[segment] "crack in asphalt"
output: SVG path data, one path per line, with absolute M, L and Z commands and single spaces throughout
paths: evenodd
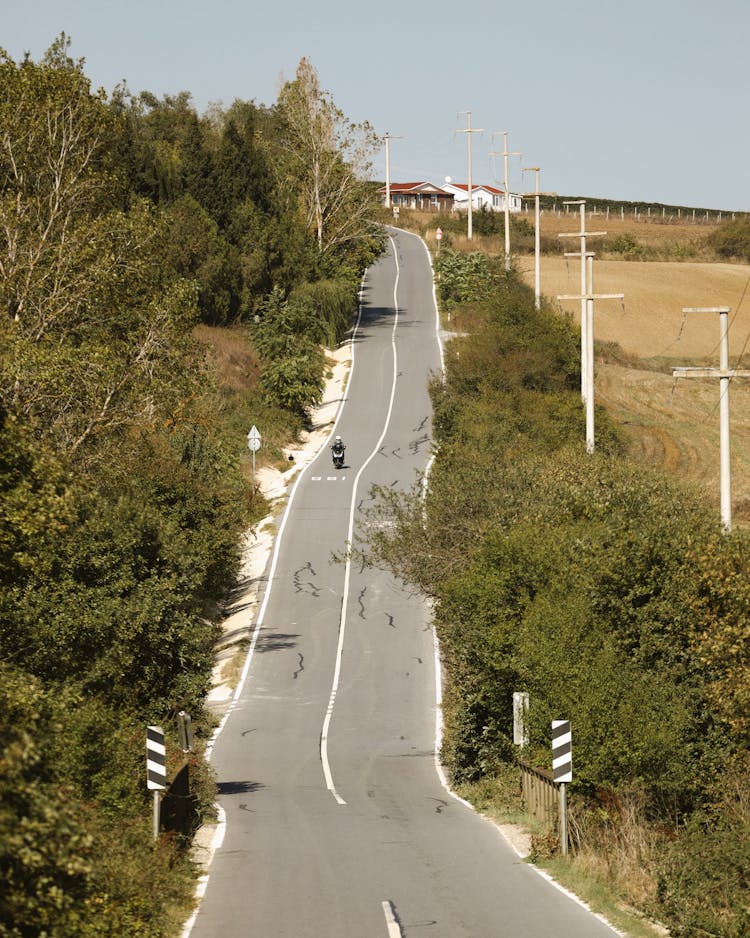
M 298 676 L 304 669 L 304 658 L 302 653 L 298 652 L 297 654 L 299 659 L 299 665 L 298 669 L 294 673 L 292 678 L 296 680 Z
M 360 607 L 360 610 L 358 614 L 361 619 L 366 619 L 364 601 L 364 597 L 367 590 L 366 586 L 362 588 L 358 597 L 358 603 Z
M 419 454 L 421 447 L 426 443 L 430 443 L 430 437 L 427 433 L 422 435 L 409 443 L 409 448 L 413 455 Z
M 314 599 L 320 596 L 320 589 L 310 580 L 303 582 L 301 578 L 304 572 L 308 572 L 315 578 L 316 573 L 310 561 L 306 565 L 295 571 L 293 575 L 293 586 L 296 593 L 309 591 Z M 308 591 L 304 588 L 309 587 Z

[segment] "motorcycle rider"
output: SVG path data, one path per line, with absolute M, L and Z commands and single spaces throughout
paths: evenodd
M 339 460 L 342 466 L 346 447 L 340 435 L 337 435 L 334 441 L 334 443 L 330 446 L 334 463 L 335 465 Z

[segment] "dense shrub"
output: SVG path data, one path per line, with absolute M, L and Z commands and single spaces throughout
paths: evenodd
M 750 219 L 742 218 L 731 221 L 723 222 L 709 237 L 708 242 L 720 256 L 727 258 L 735 258 L 750 261 Z

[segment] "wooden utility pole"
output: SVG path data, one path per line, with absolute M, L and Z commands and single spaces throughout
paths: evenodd
M 529 197 L 534 196 L 535 200 L 535 308 L 539 310 L 541 303 L 540 260 L 540 197 L 543 193 L 546 196 L 556 196 L 556 193 L 549 192 L 541 193 L 539 188 L 540 174 L 540 167 L 537 166 L 533 167 L 522 168 L 522 172 L 535 172 L 536 176 L 535 191 L 531 193 L 523 193 L 521 197 Z
M 732 378 L 750 378 L 750 370 L 730 370 L 728 364 L 728 317 L 731 307 L 706 307 L 704 308 L 683 308 L 682 313 L 718 313 L 720 318 L 720 368 L 704 368 L 682 367 L 673 370 L 673 378 L 719 378 L 720 384 L 720 497 L 722 526 L 727 533 L 732 529 L 730 433 L 729 412 L 729 383 Z
M 586 449 L 589 454 L 593 453 L 595 446 L 594 423 L 595 414 L 594 403 L 594 299 L 623 299 L 625 294 L 595 294 L 593 287 L 593 252 L 586 252 L 582 259 L 585 264 L 585 291 L 582 296 L 578 295 L 560 295 L 557 299 L 581 299 L 585 302 L 586 312 L 586 326 L 585 335 L 582 325 L 582 374 L 585 363 L 586 383 L 584 398 L 586 413 Z M 578 256 L 577 252 L 565 256 Z
M 390 166 L 389 145 L 390 139 L 402 139 L 401 135 L 395 135 L 388 133 L 384 134 L 385 148 L 385 164 L 386 186 L 386 197 L 385 204 L 386 208 L 391 208 L 390 191 Z
M 497 131 L 494 135 L 502 133 L 504 137 L 504 150 L 501 152 L 491 152 L 489 156 L 503 156 L 504 160 L 504 235 L 505 257 L 505 270 L 510 271 L 510 231 L 509 202 L 508 159 L 509 156 L 519 156 L 523 155 L 519 151 L 508 152 L 508 131 Z
M 467 137 L 468 177 L 467 235 L 468 239 L 472 240 L 473 235 L 472 226 L 472 160 L 471 137 L 472 133 L 482 133 L 484 129 L 471 128 L 471 111 L 461 112 L 467 114 L 467 128 L 456 130 L 455 133 L 466 133 Z

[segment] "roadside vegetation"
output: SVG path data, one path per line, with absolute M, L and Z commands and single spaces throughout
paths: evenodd
M 571 801 L 572 861 L 562 867 L 605 885 L 620 901 L 664 923 L 675 936 L 718 935 L 735 938 L 748 933 L 747 878 L 750 867 L 749 814 L 742 781 L 747 771 L 749 673 L 744 660 L 750 611 L 750 536 L 742 530 L 725 536 L 704 490 L 685 484 L 630 456 L 626 434 L 600 409 L 597 414 L 597 452 L 585 454 L 577 330 L 554 309 L 534 309 L 533 292 L 496 260 L 478 252 L 460 254 L 442 249 L 436 263 L 442 312 L 458 335 L 447 345 L 445 382 L 436 377 L 432 387 L 437 454 L 424 502 L 420 490 L 405 497 L 383 490 L 364 530 L 362 547 L 370 562 L 385 565 L 432 597 L 446 674 L 443 757 L 453 783 L 466 792 L 493 789 L 504 812 L 518 800 L 511 768 L 520 756 L 512 741 L 512 693 L 528 691 L 530 741 L 522 758 L 542 768 L 550 768 L 550 720 L 569 717 L 573 727 L 574 776 Z M 556 837 L 542 832 L 533 840 L 536 860 L 560 864 Z
M 707 219 L 701 209 L 693 220 L 690 209 L 682 209 L 679 218 L 674 207 L 666 217 L 661 216 L 662 206 L 614 202 L 590 198 L 587 202 L 588 229 L 606 230 L 608 236 L 591 241 L 597 257 L 634 261 L 689 262 L 749 261 L 750 257 L 748 238 L 750 221 L 746 215 L 726 216 L 719 220 L 719 213 L 712 211 Z M 470 243 L 466 236 L 466 213 L 431 213 L 402 209 L 399 223 L 421 234 L 432 249 L 436 251 L 435 230 L 439 226 L 443 233 L 441 247 L 462 251 L 479 250 L 492 256 L 504 253 L 504 214 L 485 210 L 475 211 L 472 216 L 473 238 Z M 560 239 L 558 234 L 578 231 L 580 224 L 576 206 L 565 207 L 562 196 L 556 200 L 548 199 L 541 208 L 540 247 L 542 255 L 561 258 L 566 251 L 573 250 L 570 239 Z M 510 215 L 510 237 L 512 252 L 517 260 L 534 254 L 534 200 L 525 200 L 523 213 Z
M 320 397 L 325 365 L 321 344 L 335 344 L 349 327 L 362 269 L 381 249 L 371 219 L 375 193 L 361 181 L 375 139 L 369 127 L 349 124 L 324 90 L 306 59 L 270 108 L 239 100 L 200 116 L 185 93 L 161 100 L 120 87 L 110 97 L 91 88 L 82 61 L 72 60 L 63 34 L 41 61 L 0 59 L 0 516 L 0 936 L 160 936 L 176 933 L 191 903 L 196 873 L 187 854 L 192 830 L 212 808 L 214 788 L 200 753 L 213 724 L 204 706 L 223 601 L 238 571 L 240 534 L 267 512 L 249 477 L 246 435 L 253 422 L 260 427 L 272 461 L 306 424 L 307 410 Z M 182 766 L 174 717 L 183 708 L 191 714 L 196 732 L 188 810 L 153 846 L 145 767 L 145 726 L 158 723 L 166 730 L 169 778 Z M 303 157 L 315 145 L 315 167 Z M 176 809 L 168 794 L 164 814 Z
M 186 92 L 162 99 L 122 87 L 109 96 L 94 90 L 62 35 L 40 62 L 0 55 L 0 438 L 0 936 L 174 935 L 192 901 L 195 874 L 188 851 L 192 831 L 211 810 L 214 787 L 201 753 L 213 724 L 204 707 L 223 602 L 237 574 L 241 533 L 267 512 L 251 482 L 245 437 L 253 422 L 263 430 L 264 458 L 279 461 L 320 396 L 326 366 L 323 347 L 338 342 L 352 321 L 361 271 L 381 251 L 376 190 L 364 181 L 375 138 L 369 125 L 352 125 L 320 86 L 313 66 L 304 58 L 271 107 L 241 100 L 199 115 Z M 530 761 L 546 764 L 548 719 L 566 712 L 575 724 L 574 866 L 600 877 L 628 901 L 668 923 L 676 935 L 746 935 L 750 812 L 743 786 L 748 738 L 748 540 L 742 532 L 724 538 L 703 495 L 632 462 L 622 429 L 601 411 L 596 457 L 582 456 L 576 333 L 569 321 L 549 309 L 536 312 L 527 288 L 484 251 L 457 255 L 461 232 L 448 227 L 439 264 L 441 303 L 459 337 L 449 345 L 447 381 L 432 384 L 439 453 L 426 503 L 382 492 L 380 509 L 399 524 L 374 538 L 371 554 L 434 597 L 448 674 L 445 756 L 456 784 L 499 786 L 501 802 L 513 803 L 505 782 L 517 756 L 510 742 L 509 692 L 525 689 L 532 695 Z M 152 844 L 144 760 L 146 725 L 165 726 L 169 777 L 182 766 L 174 716 L 190 711 L 196 732 L 187 818 Z M 712 244 L 717 256 L 745 257 L 741 233 Z M 555 858 L 556 843 L 539 835 L 536 855 Z M 515 225 L 514 232 L 527 245 L 531 228 Z M 638 249 L 622 233 L 621 254 Z

